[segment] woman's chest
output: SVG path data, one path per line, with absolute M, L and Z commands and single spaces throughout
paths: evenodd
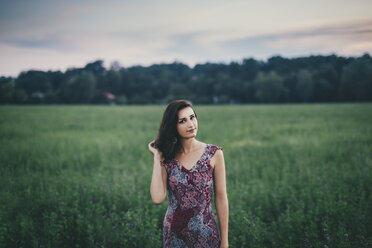
M 199 190 L 207 189 L 213 186 L 213 170 L 209 167 L 202 168 L 198 167 L 192 168 L 195 170 L 189 171 L 180 166 L 172 169 L 168 177 L 168 182 L 171 189 L 179 191 L 194 190 Z

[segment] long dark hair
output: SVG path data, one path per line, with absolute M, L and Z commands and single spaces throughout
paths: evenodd
M 164 163 L 168 162 L 174 158 L 181 147 L 180 137 L 177 130 L 178 116 L 178 112 L 183 109 L 187 107 L 192 107 L 191 101 L 183 100 L 175 100 L 168 104 L 165 110 L 161 121 L 159 127 L 157 140 L 156 138 L 155 143 L 155 147 L 161 152 L 164 159 Z M 196 118 L 197 116 L 193 108 L 193 110 Z

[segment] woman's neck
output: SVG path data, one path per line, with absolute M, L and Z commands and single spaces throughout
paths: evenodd
M 191 139 L 182 139 L 181 142 L 181 147 L 180 152 L 184 154 L 187 154 L 193 151 L 194 150 L 198 149 L 198 146 L 200 142 L 198 141 L 194 138 L 189 138 Z

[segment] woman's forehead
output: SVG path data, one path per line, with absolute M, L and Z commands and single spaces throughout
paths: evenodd
M 187 107 L 182 109 L 178 112 L 178 118 L 180 119 L 188 117 L 191 115 L 195 114 L 194 113 L 193 109 L 191 107 Z

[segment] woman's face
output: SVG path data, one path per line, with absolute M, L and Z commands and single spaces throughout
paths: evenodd
M 197 132 L 198 128 L 198 124 L 197 119 L 193 110 L 191 107 L 187 107 L 183 109 L 182 109 L 178 112 L 177 131 L 181 138 L 192 138 L 196 137 Z

